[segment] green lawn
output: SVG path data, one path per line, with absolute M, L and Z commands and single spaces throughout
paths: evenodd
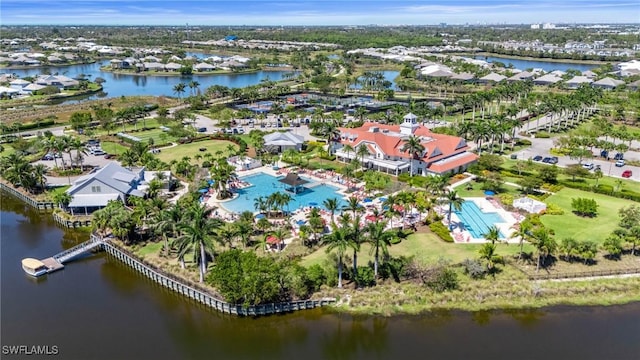
M 9 155 L 15 152 L 15 150 L 11 145 L 10 143 L 3 143 L 5 144 L 0 144 L 3 148 L 4 150 L 0 153 L 0 157 L 8 156 Z
M 440 258 L 450 261 L 454 263 L 458 263 L 468 258 L 477 258 L 479 249 L 482 244 L 463 244 L 447 243 L 441 240 L 435 235 L 429 232 L 419 232 L 411 235 L 400 243 L 389 247 L 390 254 L 395 257 L 402 256 L 415 256 L 416 260 L 424 264 L 429 264 L 436 263 Z M 315 264 L 321 264 L 328 258 L 324 246 L 316 251 L 302 258 L 301 265 L 308 266 Z M 373 261 L 373 257 L 370 253 L 370 246 L 367 244 L 362 244 L 358 257 L 358 263 L 364 265 L 369 261 Z M 498 254 L 505 256 L 517 254 L 519 250 L 519 246 L 513 244 L 509 245 L 498 245 Z M 533 251 L 528 244 L 524 249 L 526 251 Z M 352 251 L 348 251 L 348 256 L 352 257 Z
M 186 144 L 181 144 L 174 147 L 162 149 L 161 153 L 157 154 L 157 157 L 161 160 L 168 163 L 174 160 L 179 160 L 186 156 L 187 156 L 193 159 L 197 154 L 203 155 L 208 152 L 214 155 L 219 150 L 228 155 L 227 147 L 231 144 L 238 150 L 238 146 L 234 143 L 224 140 L 205 140 L 203 141 L 199 141 Z M 199 151 L 200 148 L 205 148 L 207 151 Z
M 121 154 L 129 148 L 114 142 L 112 142 L 105 141 L 100 144 L 105 153 L 119 155 Z
M 563 238 L 572 237 L 579 241 L 586 240 L 594 241 L 600 243 L 616 228 L 618 221 L 618 210 L 622 207 L 632 205 L 632 201 L 612 197 L 574 189 L 565 188 L 546 199 L 546 202 L 560 206 L 565 212 L 563 215 L 546 215 L 541 218 L 544 225 L 554 230 L 556 235 L 556 240 L 562 240 Z M 599 205 L 598 214 L 595 218 L 586 218 L 580 217 L 572 213 L 571 204 L 572 198 L 579 198 L 579 197 L 595 199 Z
M 149 242 L 140 248 L 135 251 L 136 254 L 144 258 L 146 256 L 150 254 L 158 254 L 162 248 L 164 243 L 160 242 L 155 243 L 153 242 Z

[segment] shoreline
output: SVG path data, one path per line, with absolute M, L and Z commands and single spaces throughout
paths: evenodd
M 222 71 L 202 72 L 194 72 L 188 75 L 184 75 L 179 72 L 158 72 L 154 71 L 150 72 L 139 72 L 121 71 L 110 69 L 104 68 L 100 68 L 100 71 L 114 74 L 147 77 L 145 76 L 158 77 L 182 77 L 205 76 L 228 75 L 236 75 L 256 73 L 262 71 L 268 72 L 287 71 L 287 69 L 283 68 L 265 68 L 241 71 L 236 71 L 226 70 Z M 295 70 L 291 68 L 291 72 L 295 72 Z
M 606 306 L 621 305 L 640 301 L 640 276 L 619 276 L 614 278 L 608 277 L 566 279 L 562 281 L 534 281 L 522 279 L 487 280 L 468 280 L 461 284 L 461 289 L 439 293 L 434 293 L 423 286 L 409 283 L 387 285 L 382 284 L 375 287 L 356 290 L 331 288 L 322 290 L 311 295 L 309 301 L 320 299 L 334 298 L 338 300 L 334 305 L 324 307 L 334 312 L 357 315 L 380 316 L 419 315 L 441 311 L 453 311 L 476 312 L 481 311 L 537 309 L 558 306 Z M 371 301 L 367 299 L 376 295 L 384 297 L 385 301 Z M 385 296 L 385 291 L 393 291 L 394 296 Z M 124 246 L 127 252 L 133 253 L 131 246 Z M 357 297 L 367 297 L 366 303 L 356 303 L 363 300 Z M 409 298 L 403 299 L 407 292 L 413 292 Z M 14 197 L 30 205 L 26 200 L 18 196 Z M 500 290 L 500 284 L 507 287 Z M 178 276 L 168 272 L 168 276 Z M 386 300 L 394 303 L 384 304 Z M 495 291 L 490 294 L 491 288 Z
M 0 66 L 0 71 L 5 70 L 17 70 L 40 69 L 44 69 L 54 67 L 65 67 L 81 65 L 87 65 L 96 63 L 99 60 L 92 60 L 94 61 L 86 62 L 63 63 L 58 64 L 34 65 L 12 66 Z

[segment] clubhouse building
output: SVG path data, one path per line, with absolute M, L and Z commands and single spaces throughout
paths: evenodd
M 426 127 L 417 123 L 417 117 L 413 114 L 405 114 L 402 125 L 385 125 L 366 121 L 360 128 L 339 128 L 341 134 L 339 143 L 335 148 L 335 154 L 339 161 L 347 162 L 356 159 L 363 162 L 365 168 L 381 171 L 395 176 L 410 171 L 412 161 L 414 174 L 421 175 L 440 175 L 460 173 L 466 170 L 468 166 L 476 161 L 479 156 L 468 151 L 469 147 L 464 139 L 459 137 L 433 133 Z M 409 136 L 417 136 L 425 150 L 413 158 L 410 154 L 401 150 Z M 362 150 L 358 151 L 362 146 L 367 150 L 365 155 Z

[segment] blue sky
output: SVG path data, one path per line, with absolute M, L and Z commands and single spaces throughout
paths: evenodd
M 301 0 L 237 0 L 233 1 L 211 0 L 136 0 L 122 1 L 100 0 L 87 1 L 83 0 L 0 0 L 0 23 L 5 25 L 18 24 L 81 24 L 104 25 L 183 25 L 187 23 L 195 25 L 342 25 L 397 24 L 427 25 L 445 22 L 451 24 L 521 23 L 526 24 L 539 22 L 568 23 L 640 23 L 640 6 L 638 1 L 618 0 L 427 0 L 419 1 L 387 0 L 344 0 L 340 1 L 326 0 L 311 1 Z

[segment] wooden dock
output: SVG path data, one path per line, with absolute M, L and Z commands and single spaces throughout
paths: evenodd
M 52 257 L 51 257 L 41 260 L 40 260 L 48 269 L 47 273 L 50 273 L 64 268 L 64 265 L 62 264 Z

